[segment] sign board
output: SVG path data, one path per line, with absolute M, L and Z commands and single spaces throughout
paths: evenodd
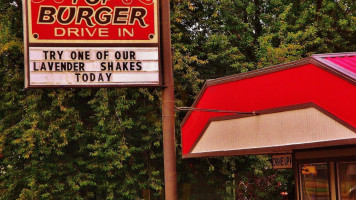
M 272 158 L 272 164 L 274 169 L 288 169 L 292 168 L 292 155 L 290 154 L 284 154 L 282 155 L 273 155 Z
M 158 4 L 157 0 L 24 0 L 24 22 L 26 87 L 109 87 L 132 86 L 157 86 L 161 85 L 160 73 Z

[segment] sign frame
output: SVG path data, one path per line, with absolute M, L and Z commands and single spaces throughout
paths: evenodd
M 97 42 L 91 43 L 91 39 L 86 43 L 78 41 L 60 43 L 58 42 L 51 43 L 47 42 L 41 42 L 31 43 L 29 37 L 30 32 L 29 31 L 29 16 L 28 9 L 29 7 L 28 2 L 32 0 L 22 0 L 23 5 L 22 10 L 23 8 L 24 49 L 24 53 L 25 81 L 25 88 L 92 88 L 101 88 L 99 87 L 108 88 L 110 87 L 115 88 L 138 87 L 161 87 L 163 82 L 161 58 L 161 28 L 160 23 L 161 21 L 159 5 L 161 0 L 154 0 L 155 4 L 155 15 L 157 18 L 155 21 L 155 26 L 157 41 L 153 43 L 154 42 L 138 42 L 134 40 L 131 42 L 127 40 L 108 40 L 101 42 L 95 41 Z M 30 47 L 42 47 L 46 48 L 51 47 L 55 48 L 57 47 L 84 48 L 82 47 L 104 48 L 121 47 L 136 48 L 154 47 L 158 48 L 158 81 L 154 83 L 120 84 L 121 83 L 116 84 L 96 83 L 81 84 L 75 85 L 77 84 L 56 85 L 52 84 L 34 85 L 30 85 Z

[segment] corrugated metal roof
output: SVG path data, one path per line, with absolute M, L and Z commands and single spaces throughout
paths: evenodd
M 328 57 L 323 59 L 325 59 L 334 63 L 354 73 L 356 73 L 356 56 L 347 56 L 343 57 Z
M 344 53 L 326 54 L 318 54 L 311 56 L 315 59 L 343 73 L 352 77 L 356 77 L 356 52 L 352 52 L 348 53 Z

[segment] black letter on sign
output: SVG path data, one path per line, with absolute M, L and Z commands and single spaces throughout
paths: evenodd
M 54 7 L 50 7 L 42 6 L 44 7 L 40 7 L 40 9 L 38 19 L 38 23 L 41 24 L 50 24 L 54 23 L 55 19 L 54 15 L 56 14 L 56 9 Z
M 147 12 L 145 8 L 132 8 L 132 11 L 129 23 L 132 25 L 133 25 L 136 20 L 138 21 L 141 27 L 146 27 L 147 25 L 145 21 L 144 22 L 145 15 L 146 17 Z
M 60 6 L 58 10 L 57 19 L 60 24 L 68 24 L 72 22 L 74 18 L 76 9 L 74 8 L 76 7 L 66 7 Z M 64 19 L 64 13 L 67 9 L 68 11 L 68 15 L 66 19 Z
M 111 78 L 112 73 L 106 73 L 107 79 L 107 81 L 110 81 L 110 76 Z
M 112 8 L 106 7 L 102 7 L 98 9 L 97 8 L 95 15 L 95 21 L 101 25 L 106 25 L 110 23 L 111 21 L 111 14 L 110 14 L 112 10 L 110 9 Z M 101 13 L 105 12 L 108 14 L 103 14 Z
M 121 57 L 121 53 L 118 51 L 115 52 L 115 57 L 116 59 L 120 59 Z
M 79 73 L 75 73 L 77 80 L 77 82 L 79 82 L 79 78 L 80 74 Z
M 88 81 L 89 76 L 88 75 L 84 73 L 82 76 L 83 81 L 86 82 Z
M 90 81 L 95 81 L 96 77 L 95 79 L 95 74 L 94 73 L 90 73 Z
M 115 7 L 113 19 L 113 24 L 122 24 L 126 25 L 127 24 L 127 20 L 129 11 L 129 7 Z
M 142 70 L 142 63 L 141 62 L 137 62 L 136 64 L 137 68 L 135 68 L 139 71 Z
M 89 7 L 79 7 L 78 10 L 77 18 L 76 20 L 76 24 L 81 24 L 81 21 L 84 19 L 87 25 L 91 27 L 95 26 L 94 25 L 92 22 L 91 17 L 92 16 L 94 12 L 93 8 Z

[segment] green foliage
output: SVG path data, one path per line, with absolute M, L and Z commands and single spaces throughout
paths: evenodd
M 34 89 L 24 90 L 24 84 L 21 0 L 0 0 L 0 152 L 3 156 L 0 160 L 0 199 L 138 199 L 143 198 L 143 191 L 151 190 L 151 199 L 158 199 L 163 192 L 163 168 L 161 114 L 160 106 L 161 92 L 160 88 L 102 89 Z M 205 80 L 242 72 L 295 60 L 317 53 L 356 51 L 356 6 L 354 0 L 342 0 L 338 1 L 326 0 L 311 1 L 277 0 L 266 1 L 260 0 L 172 0 L 171 4 L 172 40 L 174 59 L 176 106 L 190 106 Z M 245 156 L 222 158 L 181 159 L 179 123 L 186 113 L 178 112 L 176 118 L 178 173 L 180 196 L 183 192 L 183 184 L 189 183 L 193 185 L 191 189 L 191 199 L 202 199 L 204 193 L 219 199 L 231 199 L 237 197 L 252 199 L 279 199 L 281 190 L 291 192 L 292 174 L 287 171 L 277 171 L 271 170 L 269 158 L 265 156 Z
M 356 47 L 356 40 L 355 36 L 356 30 L 356 1 L 348 0 L 337 1 L 323 0 L 318 1 L 307 1 L 303 3 L 292 1 L 287 1 L 279 15 L 276 15 L 275 19 L 272 23 L 270 28 L 266 29 L 266 33 L 262 35 L 259 39 L 260 46 L 257 52 L 259 60 L 258 67 L 265 67 L 281 63 L 288 62 L 312 55 L 316 53 L 323 53 L 344 52 L 355 51 Z

